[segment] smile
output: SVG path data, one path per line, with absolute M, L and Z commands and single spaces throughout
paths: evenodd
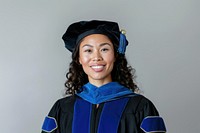
M 94 65 L 96 66 L 91 66 L 91 67 L 95 72 L 99 72 L 103 70 L 104 69 L 104 65 Z
M 97 69 L 103 68 L 105 66 L 91 66 L 92 68 Z

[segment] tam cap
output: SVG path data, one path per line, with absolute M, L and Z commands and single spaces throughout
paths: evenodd
M 106 21 L 96 20 L 92 20 L 90 21 L 84 21 L 76 22 L 70 25 L 62 37 L 63 41 L 64 39 L 65 47 L 71 52 L 73 52 L 76 47 L 83 38 L 89 35 L 94 34 L 101 34 L 105 35 L 109 38 L 110 38 L 113 43 L 117 44 L 118 47 L 120 43 L 122 39 L 121 40 L 121 35 L 122 33 L 120 32 L 118 24 L 116 22 Z M 127 42 L 126 38 L 122 38 L 125 39 L 121 42 L 125 42 L 125 46 L 128 45 L 128 40 Z

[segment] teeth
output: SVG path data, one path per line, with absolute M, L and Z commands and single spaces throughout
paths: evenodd
M 92 66 L 92 68 L 97 69 L 103 68 L 103 66 Z

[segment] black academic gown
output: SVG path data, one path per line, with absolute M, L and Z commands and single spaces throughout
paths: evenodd
M 159 116 L 157 109 L 155 107 L 152 102 L 143 96 L 141 95 L 137 95 L 129 97 L 128 96 L 128 101 L 122 112 L 122 114 L 120 117 L 119 124 L 118 124 L 116 133 L 144 133 L 143 129 L 140 128 L 142 122 L 145 118 L 155 116 L 155 117 Z M 42 133 L 48 133 L 46 132 L 57 133 L 72 133 L 73 128 L 79 128 L 81 122 L 84 125 L 87 120 L 83 120 L 79 122 L 79 126 L 76 127 L 76 124 L 73 124 L 75 102 L 77 99 L 81 100 L 83 99 L 79 97 L 75 95 L 76 96 L 71 96 L 63 98 L 57 101 L 49 112 L 48 117 L 54 119 L 56 123 L 54 124 L 57 126 L 50 131 L 44 131 L 43 129 Z M 105 102 L 101 103 L 100 103 L 98 107 L 96 105 L 92 104 L 91 105 L 91 112 L 89 118 L 89 125 L 90 125 L 89 129 L 89 133 L 97 133 L 98 125 L 99 127 L 99 122 L 102 116 L 101 114 L 103 109 L 104 109 L 105 103 Z M 108 118 L 109 120 L 109 116 L 105 116 Z M 81 132 L 84 133 L 86 132 Z M 102 133 L 104 132 L 99 132 Z

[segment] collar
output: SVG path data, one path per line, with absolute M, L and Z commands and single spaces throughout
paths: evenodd
M 83 99 L 93 104 L 98 104 L 103 102 L 110 101 L 115 99 L 126 95 L 133 94 L 133 92 L 129 89 L 121 85 L 117 82 L 112 82 L 108 83 L 99 87 L 97 87 L 94 85 L 90 83 L 85 84 L 82 88 L 83 91 L 79 93 L 75 94 L 77 95 Z

